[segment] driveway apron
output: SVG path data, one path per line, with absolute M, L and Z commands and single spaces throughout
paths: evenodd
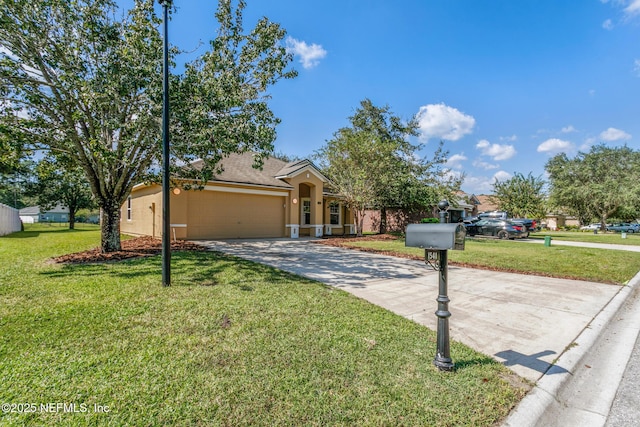
M 509 367 L 517 374 L 534 382 L 538 380 L 602 309 L 621 290 L 618 286 L 575 280 L 569 280 L 449 266 L 448 279 L 451 316 L 449 320 L 451 338 L 494 358 Z M 438 275 L 422 262 L 346 249 L 315 243 L 313 239 L 274 239 L 258 240 L 198 241 L 211 249 L 268 265 L 336 287 L 435 330 L 437 319 L 434 313 L 437 307 Z M 557 366 L 552 372 L 567 372 L 562 366 Z M 451 356 L 455 364 L 456 356 L 453 351 Z

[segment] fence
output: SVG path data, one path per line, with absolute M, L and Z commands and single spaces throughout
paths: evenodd
M 9 206 L 0 203 L 0 236 L 12 233 L 21 230 L 21 221 L 19 215 L 19 211 Z

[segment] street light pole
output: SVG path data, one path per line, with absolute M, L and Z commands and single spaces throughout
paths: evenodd
M 164 26 L 163 43 L 163 111 L 162 115 L 163 129 L 162 133 L 163 137 L 163 159 L 162 197 L 163 203 L 162 218 L 163 222 L 162 245 L 162 286 L 170 286 L 171 282 L 171 267 L 170 212 L 170 182 L 169 159 L 170 155 L 169 128 L 169 79 L 168 50 L 168 8 L 172 5 L 172 0 L 158 0 L 163 9 L 163 22 Z

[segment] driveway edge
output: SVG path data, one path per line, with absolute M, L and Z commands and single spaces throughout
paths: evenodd
M 594 346 L 596 342 L 608 325 L 616 315 L 636 287 L 640 287 L 640 271 L 626 285 L 622 287 L 585 328 L 576 339 L 559 357 L 554 365 L 549 368 L 538 381 L 534 387 L 520 403 L 515 407 L 502 425 L 504 427 L 516 427 L 535 426 L 552 404 L 557 402 L 557 396 L 573 376 L 580 363 Z M 608 392 L 615 395 L 621 378 L 617 382 L 610 384 Z M 633 348 L 634 342 L 628 344 Z

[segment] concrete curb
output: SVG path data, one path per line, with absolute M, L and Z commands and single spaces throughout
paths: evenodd
M 576 339 L 573 345 L 566 349 L 560 356 L 554 365 L 550 367 L 523 400 L 515 407 L 502 425 L 504 427 L 515 427 L 536 426 L 538 421 L 552 404 L 556 401 L 560 392 L 572 377 L 580 363 L 590 351 L 604 330 L 615 316 L 636 287 L 640 287 L 640 271 L 625 285 L 618 292 L 585 328 Z M 613 388 L 617 389 L 621 377 Z

